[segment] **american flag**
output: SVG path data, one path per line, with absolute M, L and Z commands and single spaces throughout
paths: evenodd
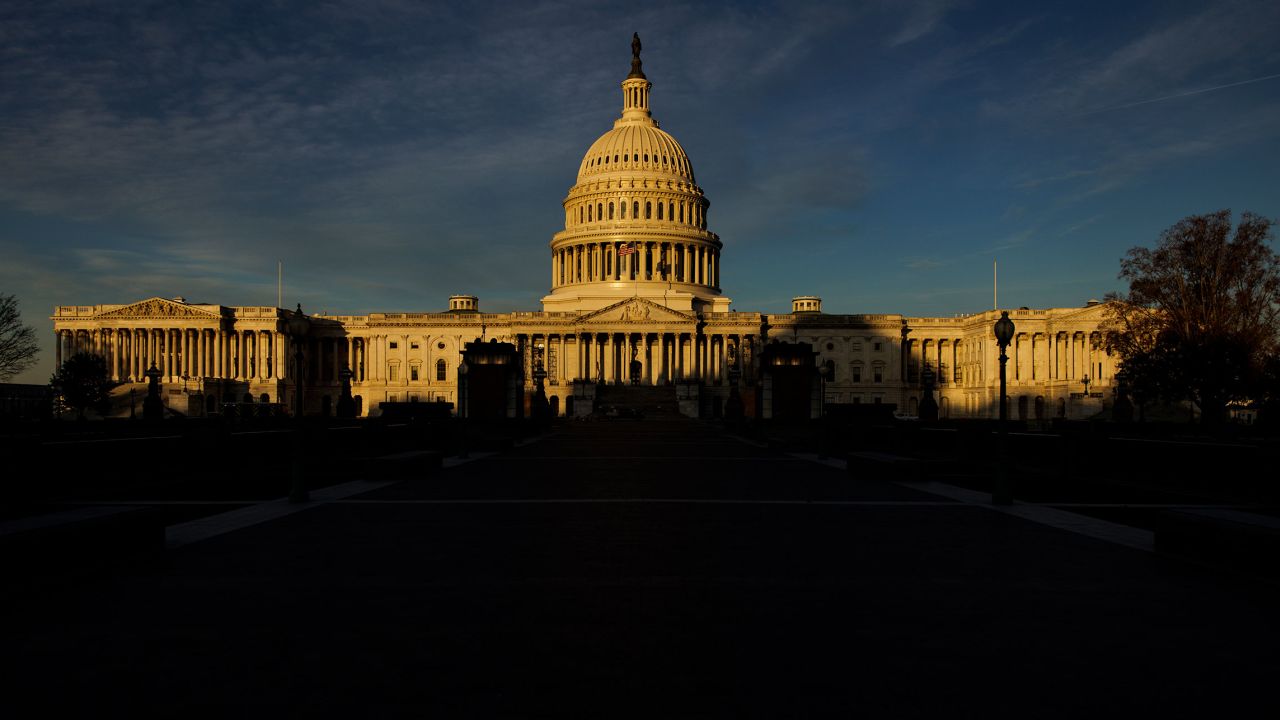
M 618 256 L 623 256 L 635 253 L 637 250 L 633 244 L 628 243 L 623 245 L 618 251 Z

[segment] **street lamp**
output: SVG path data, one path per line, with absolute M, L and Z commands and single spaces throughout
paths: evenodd
M 1006 380 L 1007 348 L 1013 338 L 1015 330 L 1014 323 L 1010 320 L 1008 311 L 1002 311 L 1001 317 L 996 322 L 993 329 L 999 349 L 999 419 L 997 469 L 994 487 L 992 493 L 992 504 L 1012 504 L 1012 494 L 1006 469 L 1007 415 Z
M 822 363 L 819 367 L 820 389 L 821 394 L 820 417 L 825 417 L 826 413 L 826 385 L 834 380 L 834 365 L 829 361 Z
M 1088 387 L 1091 381 L 1090 375 L 1086 373 L 1081 377 L 1081 381 L 1084 387 L 1084 395 L 1086 399 L 1089 396 Z
M 938 405 L 933 396 L 933 392 L 936 375 L 930 363 L 925 361 L 921 376 L 923 395 L 916 414 L 921 422 L 935 422 L 938 418 Z
M 291 472 L 291 484 L 289 498 L 290 503 L 300 503 L 309 500 L 304 473 L 303 456 L 305 441 L 303 422 L 304 370 L 304 354 L 303 347 L 305 338 L 310 330 L 311 322 L 303 312 L 299 302 L 295 311 L 287 321 L 289 331 L 295 350 L 295 396 L 294 400 L 295 412 L 294 449 Z
M 467 401 L 468 379 L 469 367 L 464 357 L 458 367 L 459 381 L 459 415 L 462 420 L 462 444 L 460 457 L 464 458 L 468 458 L 467 441 Z
M 160 393 L 160 380 L 162 373 L 154 363 L 144 374 L 148 381 L 147 395 L 143 402 L 144 420 L 153 422 L 162 420 L 164 408 Z
M 535 391 L 532 401 L 532 407 L 534 419 L 541 420 L 549 416 L 549 404 L 545 391 L 545 380 L 548 374 L 544 366 L 544 343 L 538 342 L 534 347 L 534 367 L 533 376 Z

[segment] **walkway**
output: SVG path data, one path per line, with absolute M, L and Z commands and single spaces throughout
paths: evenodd
M 573 422 L 536 443 L 448 467 L 439 476 L 333 495 L 305 509 L 191 542 L 129 567 L 25 579 L 8 593 L 3 629 L 12 669 L 4 677 L 7 697 L 100 712 L 110 708 L 288 708 L 301 713 L 633 716 L 808 716 L 823 713 L 932 717 L 966 715 L 1229 715 L 1258 702 L 1274 709 L 1277 591 L 1271 586 L 1162 559 L 1157 555 L 970 503 L 872 478 L 851 479 L 842 470 L 740 442 L 692 420 Z

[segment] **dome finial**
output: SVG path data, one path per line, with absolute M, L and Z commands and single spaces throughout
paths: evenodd
M 642 47 L 638 32 L 634 32 L 631 44 L 632 52 L 631 71 L 627 79 L 636 78 L 644 79 L 646 77 L 641 69 L 642 63 L 640 58 L 640 54 Z

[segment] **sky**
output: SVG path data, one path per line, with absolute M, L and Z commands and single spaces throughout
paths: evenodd
M 723 242 L 722 287 L 737 311 L 788 312 L 793 295 L 821 295 L 827 312 L 949 316 L 992 308 L 992 261 L 998 261 L 1002 307 L 1073 307 L 1120 289 L 1119 261 L 1129 247 L 1155 245 L 1161 231 L 1185 216 L 1227 208 L 1280 219 L 1280 4 L 1273 0 L 1225 2 L 990 2 L 954 0 L 807 2 L 292 2 L 0 1 L 0 293 L 15 294 L 41 340 L 41 362 L 14 381 L 44 383 L 53 370 L 53 306 L 127 303 L 157 295 L 225 305 L 275 305 L 277 261 L 284 262 L 285 306 L 332 314 L 444 310 L 450 293 L 476 294 L 484 311 L 538 310 L 550 283 L 549 245 L 584 152 L 620 113 L 632 32 L 640 32 L 654 118 L 680 141 L 711 204 L 707 221 Z

